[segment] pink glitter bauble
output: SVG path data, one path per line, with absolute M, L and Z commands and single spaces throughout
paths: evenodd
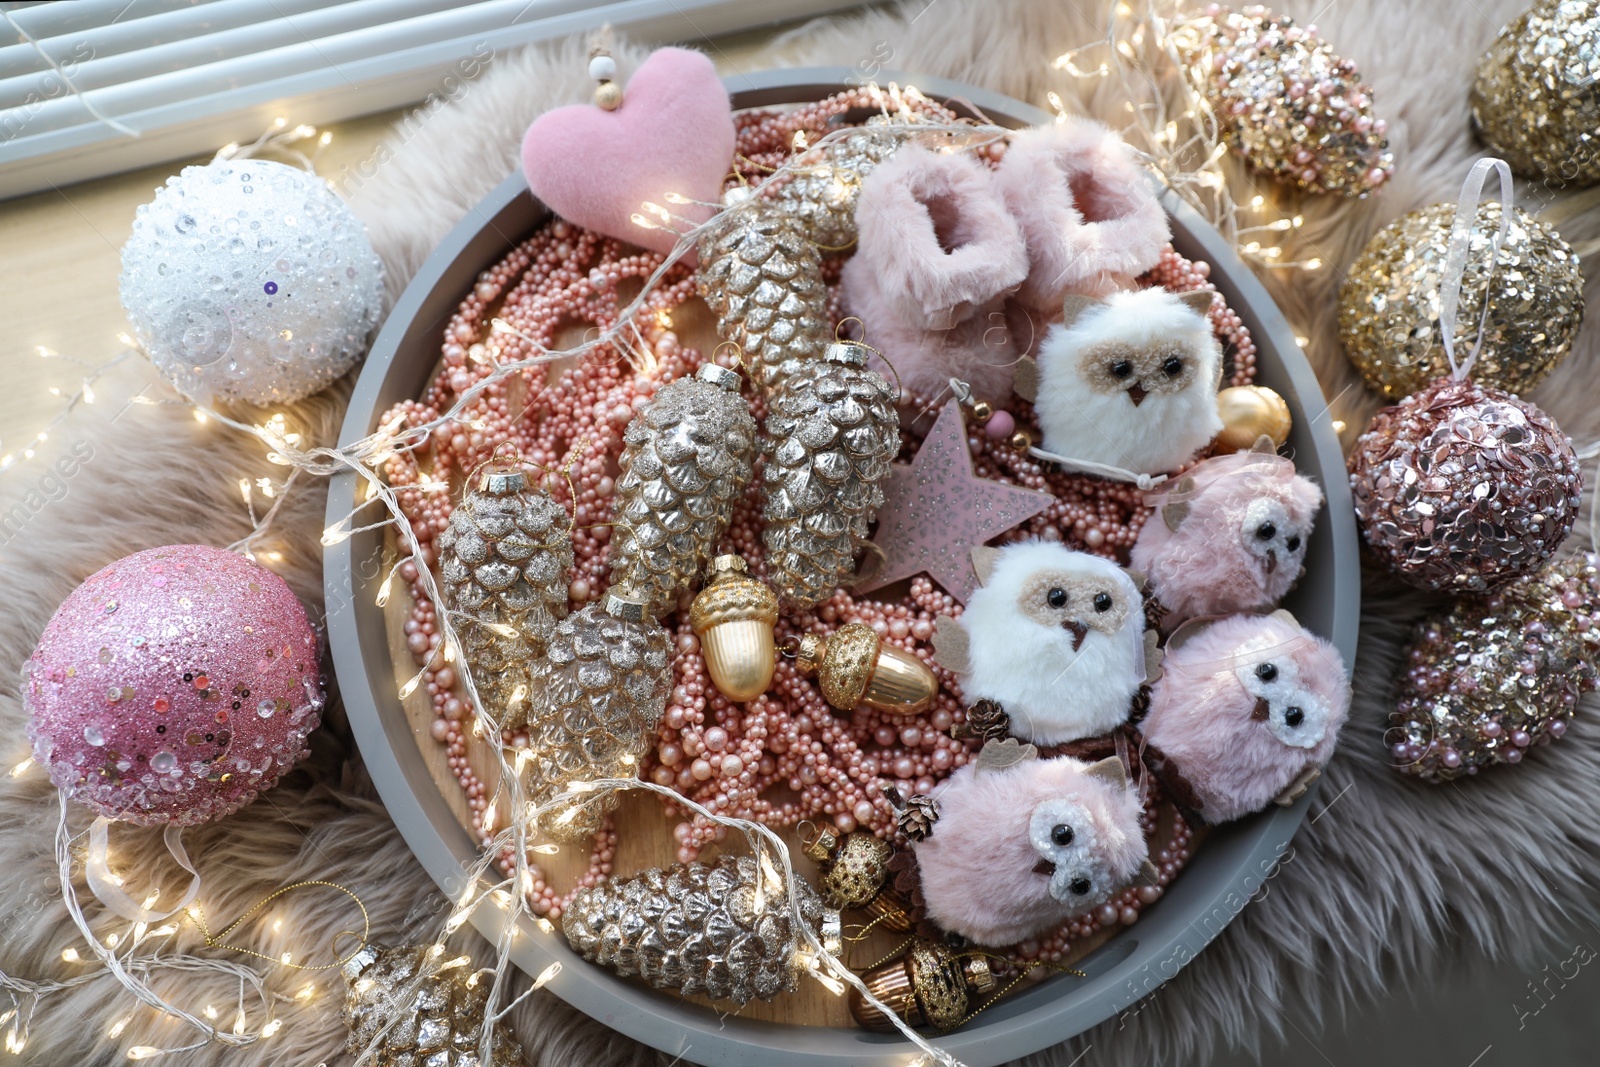
M 1578 516 L 1582 472 L 1570 441 L 1545 411 L 1513 395 L 1468 381 L 1441 378 L 1397 404 L 1380 410 L 1357 441 L 1348 462 L 1356 514 L 1364 539 L 1374 555 L 1399 577 L 1414 586 L 1437 591 L 1482 592 L 1536 570 L 1553 557 Z
M 235 553 L 201 545 L 177 545 L 137 552 L 94 573 L 64 601 L 48 624 L 24 671 L 34 756 L 64 793 L 109 818 L 142 825 L 203 823 L 238 810 L 308 754 L 304 739 L 318 724 L 323 703 L 318 639 L 302 605 L 279 576 Z

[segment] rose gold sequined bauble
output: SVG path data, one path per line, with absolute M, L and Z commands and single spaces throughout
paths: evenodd
M 1551 226 L 1514 207 L 1505 238 L 1491 258 L 1490 250 L 1501 221 L 1501 205 L 1492 201 L 1479 206 L 1472 224 L 1460 293 L 1460 314 L 1453 339 L 1456 352 L 1467 351 L 1477 333 L 1486 296 L 1489 310 L 1482 323 L 1482 352 L 1471 369 L 1474 380 L 1521 395 L 1535 386 L 1569 353 L 1584 316 L 1583 279 L 1578 256 Z M 1371 386 L 1392 400 L 1411 394 L 1449 371 L 1440 326 L 1440 295 L 1456 204 L 1438 203 L 1405 214 L 1375 234 L 1351 267 L 1339 293 L 1339 336 L 1346 355 Z
M 1423 621 L 1414 635 L 1387 738 L 1396 770 L 1431 781 L 1449 780 L 1498 763 L 1519 763 L 1528 748 L 1564 736 L 1581 693 L 1594 690 L 1600 679 L 1600 630 L 1593 623 L 1600 610 L 1600 569 L 1595 553 L 1586 552 L 1551 565 L 1488 596 L 1463 597 L 1446 614 Z
M 1570 441 L 1548 415 L 1527 401 L 1471 382 L 1442 378 L 1390 408 L 1381 409 L 1357 441 L 1348 462 L 1357 518 L 1368 547 L 1388 568 L 1411 585 L 1439 591 L 1480 592 L 1534 571 L 1552 557 L 1575 520 L 1583 478 Z
M 1541 179 L 1554 187 L 1591 185 L 1600 180 L 1600 0 L 1539 0 L 1530 10 L 1504 28 L 1479 62 L 1470 97 L 1474 122 L 1484 140 L 1520 174 Z
M 1223 136 L 1254 168 L 1313 192 L 1331 192 L 1365 198 L 1393 174 L 1393 159 L 1385 136 L 1386 124 L 1373 115 L 1371 87 L 1362 83 L 1355 63 L 1337 56 L 1314 31 L 1258 6 L 1233 12 L 1212 3 L 1199 17 L 1175 23 L 1171 36 L 1195 89 L 1208 100 Z

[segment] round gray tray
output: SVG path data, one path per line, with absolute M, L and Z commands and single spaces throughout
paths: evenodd
M 988 1067 L 1062 1041 L 1122 1011 L 1169 979 L 1221 932 L 1271 874 L 1315 796 L 1315 790 L 1293 805 L 1215 830 L 1159 903 L 1077 966 L 1089 977 L 1055 977 L 988 1009 L 972 1024 L 937 1041 L 971 1067 Z M 1354 658 L 1359 600 L 1357 542 L 1343 459 L 1318 383 L 1277 307 L 1221 235 L 1186 205 L 1168 193 L 1174 244 L 1183 255 L 1210 262 L 1212 280 L 1250 330 L 1257 346 L 1258 380 L 1286 397 L 1295 420 L 1289 443 L 1300 469 L 1320 482 L 1328 498 L 1309 545 L 1307 574 L 1286 604 L 1308 628 L 1332 640 L 1349 664 Z M 420 746 L 396 694 L 383 613 L 374 603 L 382 573 L 365 579 L 352 563 L 381 553 L 381 530 L 357 535 L 325 550 L 325 579 L 332 658 L 353 731 L 380 795 L 414 854 L 441 888 L 453 898 L 477 851 L 422 762 Z M 606 1025 L 675 1056 L 712 1066 L 824 1064 L 903 1067 L 914 1048 L 896 1035 L 768 1023 L 723 1016 L 586 963 L 561 938 L 525 921 L 512 951 L 515 964 L 534 975 L 556 959 L 565 965 L 548 989 Z M 423 264 L 389 316 L 360 374 L 340 437 L 344 445 L 375 431 L 380 415 L 394 403 L 418 396 L 437 362 L 442 329 L 481 271 L 492 265 L 548 215 L 529 192 L 520 173 L 513 173 L 467 215 Z M 839 91 L 855 81 L 849 67 L 777 70 L 726 79 L 736 109 L 809 102 Z M 915 85 L 928 96 L 1011 128 L 1048 122 L 1052 116 L 1018 101 L 946 79 L 884 72 L 879 81 Z M 355 505 L 356 478 L 334 477 L 328 499 L 328 523 L 340 521 Z M 505 913 L 486 907 L 476 910 L 471 921 L 491 942 L 499 936 Z

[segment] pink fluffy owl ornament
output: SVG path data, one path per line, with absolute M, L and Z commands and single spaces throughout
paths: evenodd
M 1130 481 L 1175 470 L 1213 440 L 1223 428 L 1216 398 L 1223 369 L 1223 355 L 1206 314 L 1216 294 L 1206 290 L 1174 294 L 1158 287 L 1113 293 L 1103 301 L 1076 295 L 1065 297 L 1062 322 L 1051 327 L 1040 344 L 1037 360 L 1022 360 L 1015 369 L 1015 393 L 1034 403 L 1043 441 L 1035 454 L 1068 469 Z
M 1005 713 L 1010 734 L 1044 747 L 1106 734 L 1125 721 L 1146 677 L 1147 648 L 1141 591 L 1129 574 L 1112 562 L 1047 541 L 1023 541 L 997 548 L 978 548 L 972 555 L 981 586 L 971 595 L 962 618 L 940 617 L 934 639 L 938 663 L 959 675 L 968 702 L 989 702 Z
M 1145 759 L 1178 801 L 1209 824 L 1227 822 L 1264 809 L 1274 801 L 1285 806 L 1303 794 L 1332 754 L 1349 708 L 1350 690 L 1342 658 L 1330 644 L 1301 627 L 1288 612 L 1280 610 L 1269 615 L 1237 615 L 1214 621 L 1196 620 L 1174 633 L 1167 645 L 1161 678 L 1153 685 L 1150 711 L 1141 726 L 1147 745 Z
M 1263 437 L 1252 451 L 1212 458 L 1193 467 L 1181 478 L 1158 487 L 1148 499 L 1158 510 L 1143 526 L 1131 552 L 1131 566 L 1146 577 L 1149 591 L 1165 610 L 1162 627 L 1170 631 L 1190 618 L 1272 610 L 1303 573 L 1307 542 L 1323 498 L 1319 487 L 1296 471 L 1292 460 L 1277 455 L 1270 440 Z
M 953 773 L 934 798 L 918 795 L 901 805 L 900 826 L 913 843 L 921 902 L 927 919 L 942 929 L 984 946 L 1001 947 L 1034 937 L 1105 903 L 1137 878 L 1155 879 L 1140 821 L 1139 790 L 1129 782 L 1123 762 L 1114 755 L 1091 765 L 1069 757 L 1039 759 L 1033 745 L 990 741 L 976 760 Z

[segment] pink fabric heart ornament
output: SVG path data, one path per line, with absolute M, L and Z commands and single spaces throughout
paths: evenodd
M 620 107 L 610 113 L 593 104 L 563 107 L 544 113 L 530 125 L 522 144 L 523 170 L 532 193 L 557 215 L 579 226 L 656 252 L 668 253 L 676 242 L 675 235 L 631 221 L 646 201 L 667 207 L 676 215 L 703 223 L 715 210 L 697 203 L 668 205 L 668 192 L 700 202 L 717 203 L 734 153 L 736 136 L 729 97 L 708 58 L 698 51 L 664 47 L 652 53 L 628 81 Z

